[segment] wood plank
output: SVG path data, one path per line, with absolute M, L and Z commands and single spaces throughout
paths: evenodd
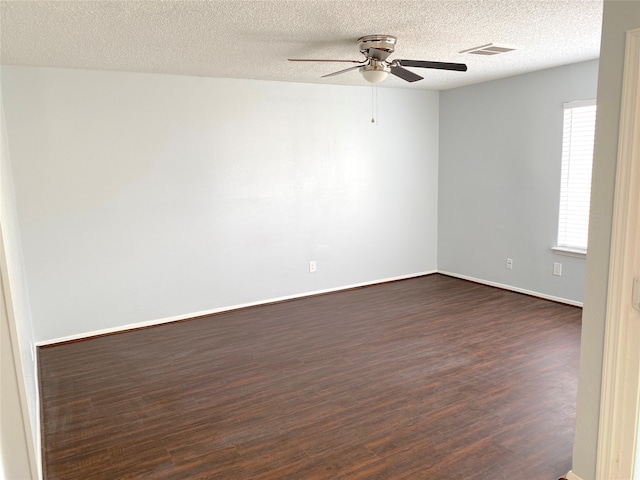
M 45 468 L 49 479 L 179 478 L 262 479 L 352 479 L 509 478 L 546 479 L 560 477 L 570 469 L 578 373 L 581 309 L 436 274 L 423 277 L 245 309 L 71 343 L 39 348 L 39 361 L 43 416 Z

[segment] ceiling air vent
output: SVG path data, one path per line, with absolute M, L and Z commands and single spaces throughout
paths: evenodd
M 503 46 L 496 45 L 492 43 L 484 45 L 461 51 L 459 53 L 467 54 L 482 55 L 495 55 L 515 50 L 514 48 Z

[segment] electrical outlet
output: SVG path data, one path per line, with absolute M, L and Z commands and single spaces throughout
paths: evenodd
M 513 269 L 513 259 L 509 258 L 507 258 L 506 261 L 506 268 L 509 269 Z
M 562 275 L 562 264 L 560 263 L 554 263 L 553 270 L 553 275 L 560 276 Z
M 311 273 L 316 272 L 316 261 L 309 261 L 309 272 Z

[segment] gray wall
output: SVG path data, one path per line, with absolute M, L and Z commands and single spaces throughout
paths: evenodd
M 559 200 L 563 110 L 563 102 L 596 98 L 598 61 L 590 61 L 440 92 L 440 132 L 438 254 L 439 270 L 578 303 L 582 302 L 585 259 L 556 255 L 549 249 L 556 244 Z M 554 262 L 563 263 L 562 276 L 552 276 Z M 513 270 L 506 269 L 506 257 L 513 258 Z
M 2 78 L 6 119 L 36 340 L 43 341 L 241 304 L 436 270 L 437 263 L 438 92 L 401 89 L 378 89 L 378 124 L 371 124 L 371 87 L 328 86 L 109 72 L 3 67 Z M 308 260 L 317 260 L 317 273 L 309 274 Z
M 598 108 L 595 143 L 589 238 L 589 253 L 587 262 L 582 330 L 580 375 L 577 404 L 576 436 L 574 446 L 572 472 L 585 480 L 596 480 L 595 472 L 601 387 L 605 319 L 612 219 L 618 140 L 625 42 L 625 32 L 640 27 L 640 1 L 605 1 L 598 85 Z

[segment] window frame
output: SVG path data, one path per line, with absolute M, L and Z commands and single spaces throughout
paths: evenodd
M 595 99 L 568 102 L 563 104 L 563 126 L 562 139 L 561 172 L 559 198 L 556 237 L 556 243 L 551 249 L 557 254 L 582 258 L 586 257 L 588 245 L 586 245 L 587 238 L 585 238 L 585 246 L 579 245 L 573 245 L 567 242 L 561 242 L 561 236 L 563 231 L 567 231 L 566 221 L 572 216 L 566 213 L 570 206 L 568 205 L 570 193 L 567 191 L 570 180 L 565 177 L 571 170 L 571 149 L 567 150 L 567 141 L 571 142 L 575 135 L 575 131 L 571 129 L 567 132 L 567 111 L 578 108 L 589 107 L 595 107 L 593 113 L 593 123 L 594 125 L 593 136 L 590 141 L 592 150 L 590 161 L 591 170 L 593 166 L 593 146 L 595 138 L 595 121 L 597 113 L 597 101 Z M 589 204 L 588 211 L 590 210 L 590 199 L 592 171 L 589 172 Z M 588 213 L 587 214 L 586 235 L 588 235 Z M 574 166 L 581 160 L 574 160 Z

